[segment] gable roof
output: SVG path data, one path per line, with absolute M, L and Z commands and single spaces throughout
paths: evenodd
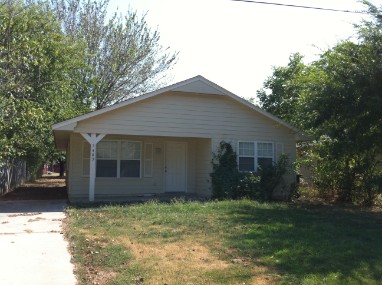
M 287 123 L 257 106 L 225 89 L 201 76 L 199 74 L 198 76 L 164 87 L 152 92 L 147 93 L 140 96 L 135 97 L 114 105 L 106 107 L 102 109 L 58 123 L 52 126 L 53 131 L 59 130 L 66 131 L 73 131 L 78 122 L 124 107 L 144 100 L 170 91 L 189 92 L 203 94 L 211 94 L 221 96 L 227 96 L 240 103 L 247 106 L 255 111 L 285 127 L 297 134 L 303 135 L 299 130 Z

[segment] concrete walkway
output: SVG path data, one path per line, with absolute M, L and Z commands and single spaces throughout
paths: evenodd
M 62 233 L 62 221 L 65 216 L 63 211 L 66 205 L 66 200 L 21 200 L 17 201 L 0 201 L 0 284 L 5 285 L 74 285 L 76 282 L 73 272 L 73 266 L 70 261 L 70 255 L 67 249 L 68 245 Z

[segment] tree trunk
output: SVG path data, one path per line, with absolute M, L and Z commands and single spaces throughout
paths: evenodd
M 64 177 L 65 169 L 65 161 L 61 159 L 59 160 L 60 170 L 60 177 Z

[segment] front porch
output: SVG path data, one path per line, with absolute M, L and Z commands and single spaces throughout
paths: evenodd
M 168 201 L 176 197 L 182 197 L 186 199 L 193 199 L 210 196 L 209 177 L 211 165 L 211 139 L 205 138 L 194 138 L 147 136 L 110 135 L 84 134 L 72 134 L 67 152 L 68 161 L 67 182 L 69 197 L 70 201 L 84 201 L 97 202 L 101 201 L 118 202 L 142 201 L 153 200 Z M 100 141 L 94 143 L 92 139 Z

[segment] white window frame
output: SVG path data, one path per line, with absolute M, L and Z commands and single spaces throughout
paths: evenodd
M 258 169 L 258 159 L 261 158 L 271 158 L 272 160 L 272 164 L 275 163 L 275 146 L 274 142 L 268 141 L 256 141 L 256 148 L 255 146 L 256 154 L 255 152 L 256 160 L 256 172 Z M 272 155 L 268 156 L 260 156 L 258 155 L 258 151 L 259 149 L 258 144 L 262 144 L 260 143 L 265 144 L 271 144 L 272 146 Z
M 247 171 L 240 170 L 240 164 L 239 166 L 240 161 L 240 157 L 247 157 L 254 158 L 253 172 L 256 172 L 256 142 L 252 141 L 238 141 L 237 146 L 237 162 L 238 170 L 241 172 L 249 172 Z M 240 143 L 249 143 L 254 144 L 254 154 L 253 156 L 247 155 L 240 155 Z
M 237 158 L 238 170 L 241 172 L 248 172 L 240 170 L 239 159 L 241 157 L 253 157 L 254 159 L 254 172 L 257 172 L 258 170 L 258 158 L 271 158 L 273 164 L 276 160 L 275 159 L 276 152 L 275 147 L 275 143 L 271 141 L 238 141 L 237 144 Z M 259 143 L 272 144 L 272 156 L 259 156 L 258 153 L 258 144 L 261 144 Z M 240 143 L 252 143 L 254 146 L 254 155 L 252 156 L 244 155 L 240 155 Z
M 119 141 L 118 152 L 118 157 L 117 168 L 118 166 L 117 173 L 117 178 L 124 179 L 138 179 L 142 178 L 142 155 L 143 151 L 142 146 L 143 145 L 142 141 L 128 140 L 121 140 Z M 125 160 L 127 159 L 122 159 L 121 155 L 122 153 L 122 142 L 140 143 L 140 154 L 139 159 L 140 163 L 139 176 L 137 177 L 121 177 L 120 174 L 120 164 L 121 160 Z M 130 159 L 133 160 L 139 160 L 137 159 Z
M 97 144 L 97 148 L 95 156 L 96 162 L 96 168 L 97 170 L 97 166 L 98 160 L 116 160 L 117 162 L 117 175 L 114 177 L 98 177 L 96 172 L 96 178 L 99 179 L 112 179 L 119 178 L 120 159 L 120 141 L 118 140 L 102 140 Z M 102 158 L 98 158 L 97 153 L 99 144 L 103 142 L 116 142 L 117 146 L 117 151 L 116 158 L 114 159 Z
M 100 177 L 96 176 L 97 179 L 141 179 L 143 176 L 143 168 L 142 163 L 143 165 L 144 161 L 142 158 L 144 150 L 143 149 L 143 143 L 142 141 L 130 140 L 120 140 L 110 139 L 108 140 L 102 140 L 102 142 L 117 142 L 117 158 L 116 156 L 117 164 L 117 176 L 115 177 Z M 139 160 L 140 162 L 139 177 L 121 177 L 120 174 L 120 166 L 122 158 L 122 152 L 121 145 L 122 147 L 122 142 L 128 142 L 139 143 L 140 145 L 140 155 Z M 89 142 L 83 141 L 82 148 L 82 177 L 89 177 L 90 174 L 84 174 L 84 163 L 88 163 L 90 166 L 90 152 L 85 154 L 85 144 L 89 144 L 87 143 Z M 97 160 L 109 160 L 111 159 L 103 158 L 98 158 L 96 153 L 96 162 L 97 164 Z M 87 156 L 89 157 L 84 157 Z

